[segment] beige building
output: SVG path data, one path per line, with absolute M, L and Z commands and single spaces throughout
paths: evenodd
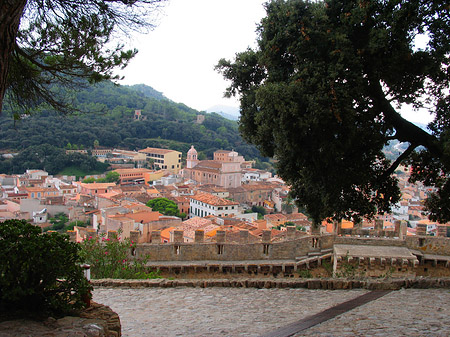
M 119 174 L 119 182 L 121 185 L 130 184 L 144 184 L 149 181 L 145 181 L 145 177 L 149 174 L 154 172 L 153 171 L 148 169 L 142 168 L 132 168 L 128 169 L 117 169 L 113 171 Z
M 159 167 L 160 169 L 172 171 L 173 173 L 177 174 L 181 168 L 181 163 L 182 153 L 178 151 L 168 149 L 150 148 L 148 147 L 137 152 L 141 153 L 145 153 L 147 160 L 153 160 L 155 167 Z
M 241 179 L 242 175 L 241 170 L 241 164 L 244 160 L 243 156 L 239 156 L 237 152 L 219 150 L 214 153 L 214 160 L 198 160 L 197 153 L 193 145 L 187 154 L 186 168 L 183 171 L 184 178 L 189 179 L 201 184 L 212 184 L 228 188 L 233 188 L 241 186 Z

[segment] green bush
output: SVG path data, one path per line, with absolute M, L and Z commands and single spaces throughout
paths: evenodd
M 77 244 L 69 242 L 68 236 L 55 233 L 41 234 L 41 229 L 22 220 L 8 220 L 0 224 L 0 313 L 5 314 L 17 313 L 38 316 L 44 316 L 51 315 L 58 316 L 73 312 L 84 307 L 86 300 L 93 288 L 84 276 L 80 263 L 79 248 Z
M 89 237 L 80 244 L 81 248 L 81 255 L 85 262 L 91 266 L 91 277 L 94 279 L 106 278 L 125 279 L 146 279 L 159 278 L 159 272 L 147 272 L 146 264 L 148 261 L 148 256 L 137 258 L 131 255 L 131 251 L 136 248 L 136 243 L 127 238 L 121 241 L 120 238 L 112 239 L 102 236 L 100 237 Z

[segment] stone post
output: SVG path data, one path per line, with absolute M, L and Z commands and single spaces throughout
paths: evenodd
M 141 231 L 130 231 L 130 239 L 133 243 L 137 243 L 139 242 L 140 232 Z
M 219 243 L 224 243 L 226 240 L 226 232 L 223 230 L 217 230 L 216 233 L 216 242 Z
M 241 230 L 240 233 L 240 243 L 245 244 L 247 244 L 249 241 L 249 231 L 247 230 Z
M 438 237 L 446 237 L 447 235 L 447 226 L 443 225 L 437 225 L 437 229 L 436 233 Z
M 374 228 L 375 236 L 382 236 L 383 232 L 383 228 L 384 222 L 382 219 L 376 219 L 375 221 Z
M 337 235 L 342 235 L 342 220 L 338 220 L 340 221 L 337 221 L 337 225 L 336 232 Z
M 270 243 L 271 241 L 271 230 L 267 229 L 262 231 L 262 242 L 265 243 Z
M 401 221 L 400 226 L 400 232 L 399 239 L 404 240 L 406 238 L 407 234 L 407 222 L 405 221 Z
M 383 230 L 383 226 L 384 222 L 382 219 L 377 219 L 375 220 L 374 229 L 377 231 L 381 231 Z
M 174 230 L 173 233 L 174 243 L 183 243 L 184 241 L 184 231 L 182 230 Z
M 117 231 L 111 230 L 110 229 L 107 233 L 107 239 L 112 240 L 116 240 L 118 239 L 118 235 Z
M 195 231 L 195 238 L 194 242 L 197 243 L 202 243 L 204 242 L 204 238 L 205 234 L 204 230 L 198 229 L 196 230 Z
M 158 230 L 152 230 L 151 233 L 151 243 L 154 244 L 161 244 L 161 232 Z
M 292 240 L 296 238 L 295 237 L 296 227 L 294 226 L 288 226 L 286 227 L 287 231 L 286 236 L 288 240 Z
M 88 229 L 87 231 L 87 235 L 88 239 L 89 237 L 93 237 L 91 238 L 94 239 L 97 237 L 97 231 L 94 229 Z
M 337 235 L 338 234 L 338 230 L 339 224 L 340 222 L 336 220 L 333 220 L 332 224 L 333 228 L 332 233 L 333 234 Z
M 351 234 L 354 235 L 361 235 L 362 227 L 362 221 L 357 221 L 359 222 L 354 221 L 352 231 L 351 229 Z
M 69 234 L 69 238 L 70 242 L 77 242 L 77 232 L 73 230 L 69 230 L 70 231 L 67 231 L 68 236 Z
M 416 235 L 419 236 L 426 236 L 427 230 L 427 225 L 425 224 L 417 224 L 416 231 Z
M 321 231 L 321 225 L 318 226 L 320 227 L 317 227 L 313 225 L 311 225 L 311 235 L 320 235 Z
M 393 235 L 400 238 L 401 236 L 401 220 L 396 220 L 394 221 L 395 231 L 395 235 Z

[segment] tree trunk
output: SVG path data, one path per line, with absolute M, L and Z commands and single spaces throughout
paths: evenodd
M 378 80 L 371 80 L 371 87 L 375 106 L 377 106 L 379 110 L 383 112 L 386 119 L 396 130 L 396 139 L 402 142 L 409 142 L 415 146 L 423 145 L 434 157 L 442 158 L 443 152 L 436 137 L 428 133 L 419 127 L 404 118 L 395 110 L 387 99 Z
M 8 72 L 11 55 L 16 45 L 16 38 L 21 18 L 25 7 L 27 3 L 27 0 L 2 0 L 0 3 L 0 115 L 2 110 L 4 96 L 8 85 Z

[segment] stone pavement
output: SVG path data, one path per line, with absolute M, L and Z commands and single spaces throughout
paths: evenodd
M 230 288 L 189 288 L 185 287 L 169 288 L 99 288 L 94 289 L 94 301 L 110 306 L 121 318 L 123 336 L 258 336 L 322 311 L 368 292 L 362 289 L 348 290 L 334 290 Z M 295 336 L 450 336 L 450 289 L 407 289 L 392 292 L 376 300 L 302 332 Z

